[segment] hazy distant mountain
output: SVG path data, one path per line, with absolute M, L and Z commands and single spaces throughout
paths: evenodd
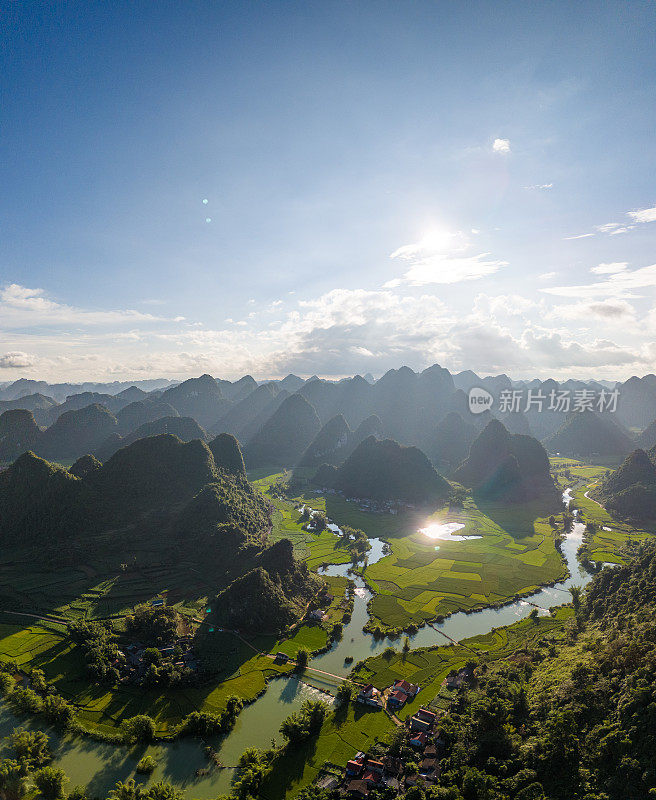
M 245 449 L 245 461 L 248 469 L 267 465 L 291 467 L 297 465 L 303 453 L 320 429 L 321 425 L 318 415 L 310 403 L 301 394 L 293 394 L 287 398 L 248 443 Z
M 630 378 L 625 382 L 619 385 L 619 390 L 617 410 L 617 417 L 622 424 L 630 428 L 645 429 L 656 417 L 656 375 L 650 374 L 641 378 L 634 376 Z
M 648 425 L 636 439 L 635 443 L 637 447 L 647 451 L 656 445 L 656 419 Z
M 434 463 L 444 464 L 450 469 L 457 467 L 468 455 L 470 446 L 478 434 L 478 430 L 476 426 L 464 420 L 462 416 L 456 412 L 449 412 L 438 424 L 428 440 L 430 444 L 427 450 L 428 454 Z
M 174 435 L 184 442 L 196 439 L 206 440 L 206 431 L 191 417 L 172 416 L 170 417 L 161 417 L 147 422 L 140 426 L 123 437 L 112 435 L 103 441 L 93 452 L 103 462 L 107 461 L 117 450 L 145 437 L 158 436 L 164 434 Z
M 450 490 L 449 484 L 437 472 L 424 453 L 416 447 L 405 447 L 390 439 L 379 440 L 372 436 L 360 443 L 344 463 L 335 471 L 332 485 L 347 496 L 374 499 L 381 501 L 399 501 L 419 504 L 440 502 L 446 498 Z
M 193 378 L 167 390 L 161 395 L 161 400 L 173 406 L 181 416 L 192 417 L 205 429 L 211 428 L 232 404 L 222 396 L 221 390 L 214 379 L 208 373 L 197 378 Z
M 454 479 L 473 490 L 475 494 L 488 499 L 510 502 L 520 502 L 538 497 L 555 502 L 559 496 L 551 475 L 548 456 L 542 445 L 534 438 L 518 434 L 510 434 L 499 420 L 492 419 L 471 445 L 468 457 L 454 473 Z
M 299 462 L 300 467 L 318 466 L 323 463 L 336 465 L 342 462 L 348 453 L 349 438 L 352 432 L 342 414 L 338 414 L 327 422 L 321 429 L 305 451 Z
M 337 384 L 315 378 L 307 381 L 303 386 L 298 389 L 298 394 L 303 396 L 313 407 L 322 423 L 325 423 L 335 415 L 340 393 L 340 389 Z
M 142 400 L 130 403 L 122 408 L 116 415 L 118 422 L 119 432 L 123 435 L 128 434 L 142 425 L 164 417 L 172 417 L 179 416 L 178 411 L 169 404 L 157 398 L 152 399 L 148 398 L 146 400 Z
M 622 517 L 639 520 L 656 519 L 656 467 L 648 455 L 641 449 L 635 449 L 624 461 L 619 468 L 606 477 L 592 493 L 593 498 L 599 501 L 610 511 Z
M 210 430 L 210 433 L 228 432 L 233 434 L 241 441 L 248 441 L 289 395 L 285 390 L 281 390 L 278 383 L 270 382 L 258 387 L 243 399 L 235 403 L 215 424 Z
M 41 431 L 35 420 L 31 411 L 20 409 L 4 411 L 0 416 L 0 462 L 11 462 L 23 453 L 34 449 L 41 435 Z
M 21 397 L 15 400 L 8 400 L 0 401 L 0 413 L 7 410 L 18 409 L 29 410 L 33 415 L 38 425 L 47 427 L 53 420 L 56 415 L 56 411 L 59 407 L 58 403 L 50 397 L 37 393 Z
M 118 423 L 115 416 L 103 406 L 97 404 L 93 404 L 84 408 L 65 412 L 47 429 L 43 433 L 39 439 L 36 449 L 37 453 L 47 459 L 64 461 L 73 460 L 84 454 L 92 452 L 114 432 L 116 432 Z
M 573 457 L 581 457 L 602 456 L 607 457 L 624 456 L 632 450 L 635 445 L 628 434 L 613 422 L 609 414 L 601 415 L 588 410 L 583 412 L 574 412 L 570 414 L 559 430 L 544 442 L 546 448 L 551 452 Z
M 217 384 L 221 390 L 222 395 L 228 400 L 234 403 L 238 402 L 242 400 L 257 388 L 258 384 L 251 375 L 247 375 L 234 382 L 221 379 L 216 380 Z

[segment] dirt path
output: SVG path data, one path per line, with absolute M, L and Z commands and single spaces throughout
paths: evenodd
M 26 612 L 20 612 L 12 610 L 2 609 L 2 613 L 17 615 L 58 624 L 66 625 L 70 621 L 66 618 L 34 614 Z

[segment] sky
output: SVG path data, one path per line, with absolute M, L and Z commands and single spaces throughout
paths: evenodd
M 404 364 L 418 370 L 437 362 L 455 371 L 530 377 L 621 379 L 656 371 L 656 4 L 652 2 L 492 2 L 313 0 L 37 2 L 0 0 L 0 382 L 25 377 L 57 381 L 181 378 L 208 372 L 216 377 L 379 374 Z

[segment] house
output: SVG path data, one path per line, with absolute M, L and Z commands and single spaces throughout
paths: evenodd
M 308 615 L 310 619 L 318 620 L 319 621 L 323 619 L 324 613 L 319 609 L 318 609 L 311 611 Z
M 416 712 L 415 716 L 419 717 L 419 718 L 428 722 L 432 725 L 435 721 L 436 717 L 435 713 L 426 709 L 422 707 Z
M 420 688 L 418 685 L 412 684 L 405 680 L 399 679 L 395 681 L 392 687 L 393 691 L 401 691 L 410 697 L 414 697 L 418 692 Z
M 347 791 L 350 796 L 362 798 L 366 798 L 369 792 L 369 788 L 367 783 L 363 780 L 353 780 L 349 782 L 347 787 Z
M 424 758 L 438 758 L 438 751 L 435 745 L 430 744 L 423 748 L 423 754 Z M 424 733 L 419 735 L 425 735 Z
M 431 723 L 426 720 L 419 717 L 420 716 L 414 715 L 409 721 L 409 727 L 412 732 L 416 732 L 429 731 L 431 727 Z
M 274 658 L 275 663 L 284 664 L 288 663 L 289 657 L 286 653 L 280 651 L 276 653 L 275 660 Z
M 368 785 L 366 786 L 372 787 L 380 783 L 382 777 L 380 773 L 371 770 L 367 767 L 361 779 Z
M 376 760 L 371 759 L 367 759 L 366 768 L 371 771 L 382 775 L 384 770 L 384 766 L 383 762 Z
M 346 777 L 352 777 L 360 775 L 364 767 L 364 761 L 356 758 L 348 761 L 346 767 Z
M 430 775 L 439 774 L 439 763 L 437 759 L 424 758 L 420 763 L 418 768 L 421 775 Z
M 425 748 L 428 741 L 428 734 L 425 732 L 421 732 L 419 733 L 413 734 L 409 740 L 409 744 L 413 747 L 420 749 Z
M 395 708 L 402 708 L 408 699 L 408 695 L 398 689 L 397 691 L 392 692 L 388 698 L 388 706 Z
M 356 702 L 370 706 L 378 709 L 382 709 L 382 702 L 380 698 L 380 692 L 372 684 L 368 684 L 363 687 L 356 697 Z
M 152 606 L 150 607 L 160 607 L 164 605 L 164 603 L 163 599 L 156 599 L 151 601 L 150 605 Z

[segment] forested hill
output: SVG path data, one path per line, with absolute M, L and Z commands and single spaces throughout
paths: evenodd
M 627 567 L 607 568 L 593 579 L 582 599 L 575 597 L 575 613 L 561 634 L 547 636 L 505 660 L 487 665 L 483 655 L 476 669 L 477 680 L 442 724 L 447 753 L 437 787 L 426 792 L 426 798 L 463 800 L 647 800 L 656 796 L 656 550 L 653 540 L 643 546 Z

